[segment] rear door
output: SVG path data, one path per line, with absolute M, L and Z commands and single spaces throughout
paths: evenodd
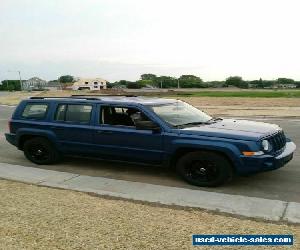
M 57 103 L 53 119 L 53 122 L 50 128 L 56 135 L 62 150 L 67 153 L 74 153 L 84 155 L 89 154 L 93 149 L 92 141 L 93 133 L 92 127 L 93 111 L 93 104 L 81 103 L 76 104 L 72 103 Z
M 97 110 L 98 116 L 95 128 L 94 141 L 98 155 L 107 158 L 117 160 L 123 160 L 145 162 L 155 164 L 161 163 L 163 156 L 163 131 L 141 130 L 136 129 L 135 125 L 132 119 L 136 114 L 142 115 L 146 119 L 150 119 L 140 108 L 126 105 L 104 105 L 98 106 Z

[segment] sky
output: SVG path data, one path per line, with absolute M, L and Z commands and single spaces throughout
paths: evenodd
M 0 80 L 19 78 L 16 71 L 20 71 L 23 79 L 37 76 L 47 80 L 57 79 L 61 75 L 69 74 L 79 77 L 102 77 L 110 81 L 125 80 L 137 80 L 144 72 L 178 77 L 183 74 L 194 74 L 206 81 L 213 80 L 223 80 L 230 76 L 238 75 L 248 80 L 262 79 L 274 79 L 285 77 L 300 80 L 300 1 L 295 0 L 167 0 L 45 0 L 0 0 Z

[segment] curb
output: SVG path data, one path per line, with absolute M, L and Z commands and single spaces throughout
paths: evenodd
M 0 104 L 0 107 L 8 107 L 15 108 L 16 106 L 17 105 L 12 105 Z
M 290 202 L 237 195 L 232 195 L 198 190 L 194 190 L 183 188 L 172 187 L 120 180 L 98 177 L 94 177 L 69 173 L 15 165 L 4 163 L 0 163 L 0 178 L 29 183 L 42 186 L 60 188 L 116 197 L 140 201 L 187 207 L 199 208 L 219 212 L 247 217 L 279 222 L 300 223 L 300 203 Z

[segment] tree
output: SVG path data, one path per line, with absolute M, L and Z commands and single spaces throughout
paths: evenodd
M 148 85 L 152 86 L 156 86 L 156 83 L 152 80 L 140 80 L 135 83 L 137 83 L 142 87 L 146 87 L 147 85 L 150 86 Z
M 108 89 L 115 87 L 117 85 L 115 83 L 107 82 L 107 88 L 110 88 Z
M 0 90 L 16 91 L 21 90 L 20 81 L 18 80 L 4 80 L 0 83 L 2 83 L 2 85 L 0 85 Z
M 179 79 L 183 81 L 199 82 L 202 82 L 202 79 L 199 77 L 192 75 L 181 75 Z
M 203 83 L 209 88 L 220 88 L 225 87 L 225 81 L 210 81 Z
M 74 81 L 74 77 L 70 75 L 62 75 L 64 76 L 60 76 L 58 80 L 60 83 L 70 83 Z
M 154 74 L 148 73 L 144 74 L 142 74 L 140 78 L 142 80 L 149 80 L 156 81 L 154 80 L 158 77 Z
M 274 80 L 264 80 L 262 81 L 263 87 L 264 88 L 270 88 L 274 86 L 274 84 L 275 86 L 277 82 Z
M 293 79 L 285 78 L 278 78 L 277 80 L 278 84 L 284 84 L 282 85 L 289 84 L 294 84 L 294 80 Z
M 127 82 L 127 88 L 130 89 L 140 89 L 142 86 L 137 82 Z
M 116 82 L 117 86 L 122 86 L 127 87 L 127 85 L 128 81 L 124 80 L 120 80 L 119 82 Z
M 296 81 L 293 83 L 295 83 L 297 88 L 300 88 L 300 81 Z
M 225 82 L 225 83 L 228 87 L 229 85 L 234 86 L 240 88 L 248 88 L 248 83 L 243 80 L 242 77 L 238 76 L 231 76 L 227 78 Z
M 262 78 L 260 78 L 258 82 L 258 86 L 262 88 L 264 88 L 264 86 Z
M 201 78 L 197 76 L 191 75 L 183 75 L 179 77 L 180 87 L 183 88 L 202 88 L 207 86 L 207 84 L 204 84 Z
M 160 88 L 162 87 L 163 88 L 173 88 L 177 87 L 177 79 L 175 77 L 167 76 L 160 76 L 156 78 L 156 86 Z

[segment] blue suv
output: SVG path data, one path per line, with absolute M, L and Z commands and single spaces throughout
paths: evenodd
M 24 152 L 25 156 L 31 161 L 37 164 L 51 164 L 57 162 L 64 155 L 86 156 L 112 160 L 136 162 L 173 167 L 182 178 L 191 184 L 201 186 L 215 186 L 220 185 L 231 179 L 234 174 L 243 175 L 280 168 L 292 159 L 296 146 L 291 140 L 286 137 L 283 131 L 278 125 L 244 120 L 214 118 L 186 103 L 179 100 L 130 96 L 73 96 L 69 97 L 34 97 L 20 102 L 9 123 L 10 132 L 6 134 L 6 140 Z

